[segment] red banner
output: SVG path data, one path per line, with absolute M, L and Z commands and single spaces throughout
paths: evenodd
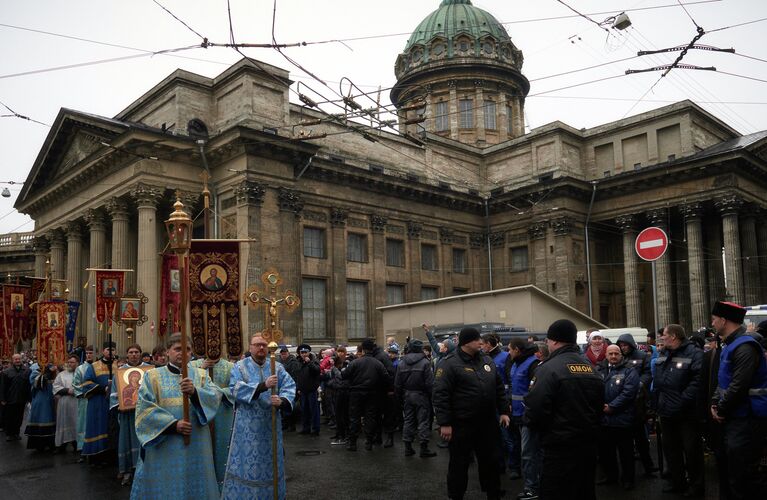
M 4 326 L 4 316 L 3 311 L 4 307 L 0 307 L 0 358 L 10 358 L 14 352 L 14 345 L 13 347 L 11 336 L 6 334 Z
M 179 318 L 178 312 L 180 301 L 180 289 L 181 283 L 178 264 L 178 257 L 174 254 L 163 254 L 160 290 L 160 306 L 159 335 L 163 336 L 171 333 L 180 331 Z
M 62 364 L 66 361 L 66 328 L 68 316 L 68 307 L 66 302 L 59 301 L 39 302 L 37 310 L 39 332 L 37 346 L 37 355 L 40 366 L 44 366 L 49 363 Z
M 28 330 L 28 321 L 30 298 L 30 286 L 5 284 L 3 287 L 3 314 L 5 335 L 10 338 L 13 345 L 23 339 L 31 338 Z
M 112 316 L 119 302 L 120 298 L 123 294 L 125 278 L 124 271 L 114 271 L 100 270 L 96 272 L 96 314 L 97 322 L 103 323 L 108 315 Z
M 36 303 L 41 300 L 47 281 L 45 278 L 39 278 L 26 277 L 24 279 L 30 283 L 30 306 L 32 309 L 28 315 L 28 327 L 27 331 L 28 335 L 24 340 L 29 340 L 35 337 L 38 331 L 37 324 Z
M 239 303 L 240 288 L 239 283 L 239 243 L 224 240 L 198 242 L 193 241 L 189 258 L 189 268 L 188 277 L 190 294 L 192 347 L 195 354 L 217 360 L 222 354 L 222 335 L 226 337 L 229 356 L 239 356 L 242 349 Z

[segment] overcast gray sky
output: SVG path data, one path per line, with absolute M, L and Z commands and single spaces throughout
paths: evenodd
M 675 0 L 565 0 L 565 3 L 591 19 L 578 16 L 557 0 L 476 0 L 473 4 L 492 13 L 506 28 L 515 44 L 525 53 L 523 72 L 532 83 L 526 105 L 526 124 L 533 129 L 557 119 L 577 128 L 599 125 L 687 98 L 696 102 L 744 134 L 767 129 L 767 35 L 767 2 L 760 0 L 685 1 L 687 13 Z M 157 0 L 191 28 L 187 28 L 151 0 L 0 0 L 0 102 L 17 113 L 50 126 L 63 106 L 111 118 L 178 67 L 213 78 L 242 56 L 225 47 L 198 48 L 167 55 L 148 56 L 144 51 L 158 51 L 199 45 L 203 36 L 216 43 L 229 43 L 230 35 L 226 0 Z M 275 38 L 278 43 L 345 40 L 287 49 L 283 51 L 338 92 L 340 79 L 347 77 L 364 90 L 387 89 L 395 83 L 393 65 L 414 27 L 440 4 L 440 0 L 277 0 Z M 0 188 L 9 187 L 12 198 L 0 198 L 0 233 L 33 231 L 33 221 L 12 209 L 21 185 L 26 178 L 50 127 L 12 116 L 0 118 Z M 687 45 L 696 34 L 696 23 L 707 32 L 697 43 L 736 50 L 736 54 L 689 50 L 682 63 L 716 67 L 718 71 L 675 70 L 659 81 L 661 72 L 635 74 L 582 85 L 603 78 L 621 75 L 628 69 L 640 69 L 672 63 L 679 52 L 640 57 L 555 77 L 549 76 L 636 56 L 637 51 Z M 237 43 L 272 43 L 273 0 L 230 0 L 234 38 Z M 245 49 L 249 56 L 289 70 L 293 79 L 331 97 L 331 91 L 290 63 L 272 48 Z M 628 30 L 604 32 L 596 23 L 625 10 L 634 24 Z M 388 90 L 382 91 L 381 105 L 389 104 Z M 0 106 L 0 115 L 12 114 L 7 108 Z M 750 24 L 713 31 L 742 23 Z M 98 64 L 80 65 L 112 59 Z

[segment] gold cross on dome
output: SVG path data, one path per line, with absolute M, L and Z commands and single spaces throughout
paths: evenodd
M 283 338 L 283 332 L 278 328 L 280 309 L 284 309 L 289 312 L 295 310 L 302 302 L 293 290 L 286 290 L 283 292 L 278 292 L 277 287 L 283 283 L 282 279 L 278 272 L 274 270 L 269 270 L 262 274 L 261 279 L 265 286 L 266 291 L 259 290 L 255 285 L 247 289 L 245 293 L 245 299 L 249 307 L 253 309 L 257 309 L 263 306 L 265 311 L 265 318 L 264 329 L 262 333 L 264 338 L 268 342 L 277 342 Z

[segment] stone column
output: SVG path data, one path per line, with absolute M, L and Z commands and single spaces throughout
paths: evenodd
M 486 270 L 482 271 L 471 272 L 472 286 L 470 291 L 475 292 L 489 289 L 489 279 L 487 270 L 489 266 L 486 249 L 486 235 L 482 233 L 470 233 L 469 238 L 469 243 L 470 247 L 468 264 L 470 269 L 479 270 Z
M 275 266 L 280 272 L 284 282 L 283 289 L 301 290 L 301 281 L 302 275 L 300 243 L 301 220 L 304 204 L 301 193 L 287 188 L 278 188 L 278 197 L 279 213 L 278 217 L 279 225 L 276 229 L 279 239 L 278 255 L 271 258 L 269 262 L 276 262 Z M 302 329 L 302 318 L 297 314 L 289 314 L 281 316 L 282 330 L 288 335 L 295 335 L 294 331 L 299 333 L 299 324 Z M 333 325 L 327 323 L 328 336 L 334 334 L 331 330 Z M 326 293 L 331 294 L 333 289 L 326 286 Z
M 106 217 L 103 211 L 98 209 L 88 209 L 85 214 L 85 220 L 88 226 L 90 232 L 89 255 L 89 267 L 94 268 L 105 268 L 108 260 L 106 253 Z M 89 308 L 95 308 L 97 288 L 96 283 L 91 283 L 88 289 L 86 300 L 87 308 L 83 310 L 89 317 L 81 316 L 82 323 L 87 325 L 86 335 L 88 344 L 95 344 L 99 342 L 95 335 L 98 330 L 98 326 L 94 312 Z
M 370 224 L 372 232 L 373 243 L 372 248 L 373 280 L 373 296 L 374 304 L 386 304 L 386 248 L 385 229 L 387 222 L 387 218 L 377 214 L 370 214 Z M 376 310 L 375 315 L 376 319 L 375 324 L 381 323 L 381 336 L 376 331 L 376 339 L 383 340 L 382 327 L 382 313 Z M 420 271 L 420 264 L 417 269 Z M 412 262 L 408 264 L 413 266 Z
M 723 231 L 725 268 L 725 275 L 727 294 L 731 300 L 740 305 L 746 305 L 743 283 L 743 271 L 741 255 L 740 237 L 738 223 L 738 213 L 744 202 L 738 195 L 727 195 L 714 199 L 714 205 L 721 214 Z
M 755 305 L 760 304 L 760 292 L 759 259 L 757 248 L 756 217 L 755 210 L 750 206 L 740 219 L 740 229 L 742 256 L 742 265 L 745 293 L 745 303 L 742 305 Z
M 405 301 L 409 302 L 420 301 L 421 279 L 421 246 L 420 241 L 422 230 L 422 224 L 412 221 L 408 221 L 406 227 L 408 238 L 409 258 L 408 263 L 410 267 L 410 284 L 406 291 Z
M 331 285 L 333 302 L 333 309 L 336 313 L 334 317 L 333 334 L 336 343 L 345 343 L 348 339 L 347 323 L 346 319 L 347 301 L 346 262 L 346 224 L 348 217 L 348 210 L 333 206 L 330 210 L 331 234 L 331 245 L 332 281 Z M 377 323 L 381 314 L 377 312 L 369 323 L 371 328 Z M 344 314 L 339 314 L 342 310 Z
M 689 272 L 690 306 L 691 311 L 692 327 L 696 329 L 708 324 L 710 309 L 708 301 L 706 269 L 704 254 L 704 245 L 702 227 L 703 206 L 698 201 L 680 206 L 681 212 L 684 217 L 688 253 L 687 257 Z
M 163 193 L 164 189 L 160 187 L 137 183 L 131 191 L 132 197 L 136 200 L 138 211 L 138 229 L 136 279 L 136 289 L 129 292 L 141 291 L 149 300 L 150 310 L 156 310 L 158 298 L 158 282 L 159 257 L 157 221 L 157 206 Z M 153 345 L 156 341 L 151 332 L 148 323 L 136 327 L 135 341 L 142 345 Z M 127 345 L 117 346 L 123 351 Z M 156 321 L 157 318 L 153 317 L 149 319 Z
M 484 101 L 483 83 L 480 79 L 475 82 L 475 105 L 474 107 L 476 111 L 475 118 L 476 142 L 486 142 L 485 115 L 486 111 Z
M 638 257 L 635 250 L 635 242 L 637 234 L 636 225 L 636 217 L 632 214 L 627 214 L 616 218 L 615 222 L 621 228 L 623 241 L 624 280 L 627 327 L 633 327 L 642 325 L 640 290 L 638 278 Z
M 570 235 L 572 231 L 572 221 L 567 217 L 559 217 L 550 222 L 555 237 L 554 250 L 555 248 L 554 261 L 554 265 L 556 270 L 554 280 L 556 284 L 556 297 L 568 304 L 574 304 L 574 296 L 570 296 L 570 285 L 571 281 L 570 262 L 568 251 L 572 246 L 572 239 Z
M 543 221 L 539 221 L 531 224 L 528 228 L 528 234 L 531 241 L 532 255 L 528 256 L 532 264 L 534 275 L 533 283 L 539 288 L 544 291 L 549 292 L 547 269 L 546 262 L 546 241 L 547 223 Z
M 449 116 L 448 116 L 450 128 L 450 138 L 456 140 L 459 138 L 459 120 L 457 90 L 457 83 L 454 79 L 448 82 L 449 92 L 448 110 Z
M 656 289 L 658 308 L 657 312 L 659 325 L 661 327 L 678 321 L 674 317 L 674 295 L 672 287 L 672 282 L 669 253 L 670 247 L 663 257 L 655 261 L 656 269 Z M 668 210 L 664 208 L 659 208 L 648 211 L 646 215 L 651 225 L 661 228 L 668 234 Z
M 44 236 L 36 236 L 33 240 L 33 249 L 35 258 L 34 271 L 36 277 L 46 277 L 47 268 L 46 267 L 46 263 L 48 260 L 48 251 L 49 253 L 48 241 Z
M 725 300 L 726 291 L 724 284 L 724 272 L 722 256 L 723 254 L 722 231 L 721 218 L 712 217 L 704 226 L 704 238 L 707 258 L 706 267 L 708 279 L 709 299 L 709 305 L 721 300 Z
M 67 275 L 67 287 L 69 291 L 68 298 L 73 301 L 81 302 L 82 278 L 82 227 L 79 221 L 70 221 L 65 225 L 65 229 L 67 240 L 67 257 L 66 261 Z M 82 330 L 82 321 L 78 321 L 75 333 L 75 337 L 80 337 Z
M 65 279 L 66 275 L 66 268 L 64 256 L 65 254 L 66 242 L 64 233 L 62 229 L 58 228 L 53 230 L 46 235 L 50 245 L 50 260 L 52 279 Z
M 756 226 L 757 238 L 757 247 L 759 258 L 760 282 L 760 296 L 758 302 L 759 304 L 763 304 L 767 303 L 767 224 L 761 223 Z M 759 213 L 760 220 L 763 221 L 767 220 L 767 211 L 763 207 Z
M 234 189 L 237 205 L 236 219 L 237 227 L 237 237 L 241 239 L 253 238 L 257 240 L 241 246 L 242 250 L 241 254 L 240 273 L 243 288 L 262 283 L 260 279 L 263 271 L 262 262 L 261 213 L 266 190 L 264 185 L 253 181 L 243 180 Z M 247 346 L 249 341 L 249 333 L 263 330 L 263 314 L 259 311 L 252 310 L 246 306 L 241 306 L 241 316 L 243 347 Z
M 453 287 L 453 281 L 452 277 L 453 269 L 453 262 L 452 258 L 454 233 L 452 229 L 445 227 L 440 227 L 439 230 L 440 247 L 438 253 L 438 266 L 442 279 L 442 296 L 446 297 L 452 295 Z
M 106 208 L 112 220 L 112 238 L 111 269 L 127 269 L 129 266 L 129 226 L 130 214 L 127 202 L 120 198 L 112 198 L 106 203 Z M 127 338 L 121 325 L 114 325 L 112 331 L 113 335 L 113 339 L 117 344 L 118 352 L 122 352 L 127 346 Z M 106 323 L 97 336 L 101 337 L 96 340 L 96 344 L 101 344 L 106 338 Z M 153 346 L 154 342 L 147 345 Z M 153 347 L 147 347 L 148 350 Z

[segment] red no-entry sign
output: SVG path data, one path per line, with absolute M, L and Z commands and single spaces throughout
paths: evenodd
M 635 249 L 638 256 L 645 261 L 655 261 L 664 255 L 668 247 L 668 239 L 666 233 L 661 229 L 657 227 L 649 227 L 640 232 L 635 241 Z

